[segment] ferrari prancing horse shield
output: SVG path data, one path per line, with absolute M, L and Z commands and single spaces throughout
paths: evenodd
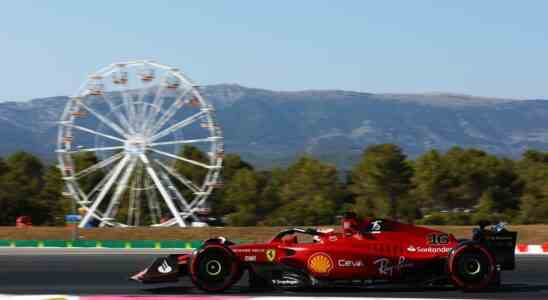
M 268 261 L 272 262 L 275 259 L 276 255 L 276 250 L 274 249 L 267 249 L 266 252 L 266 256 L 268 260 Z

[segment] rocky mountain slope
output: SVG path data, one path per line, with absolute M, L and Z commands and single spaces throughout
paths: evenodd
M 202 88 L 206 98 L 216 106 L 218 119 L 224 131 L 226 151 L 238 153 L 253 163 L 263 167 L 288 164 L 299 153 L 310 153 L 346 168 L 358 159 L 365 146 L 375 143 L 397 143 L 411 156 L 415 156 L 431 148 L 445 150 L 455 145 L 480 148 L 499 155 L 517 157 L 527 148 L 548 149 L 548 100 L 520 100 L 485 98 L 452 94 L 375 94 L 332 90 L 283 92 L 249 88 L 236 85 L 223 84 L 206 86 Z M 67 97 L 53 97 L 32 100 L 27 102 L 0 102 L 0 155 L 5 155 L 19 149 L 27 150 L 49 160 L 53 158 L 57 128 L 56 123 L 66 102 Z

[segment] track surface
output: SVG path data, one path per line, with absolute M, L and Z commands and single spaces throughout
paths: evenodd
M 188 280 L 173 284 L 149 286 L 145 286 L 127 280 L 128 276 L 145 267 L 158 255 L 142 254 L 71 254 L 59 255 L 43 254 L 39 255 L 29 254 L 13 254 L 0 255 L 0 294 L 68 294 L 85 295 L 94 294 L 161 295 L 202 294 L 193 288 Z M 353 297 L 434 298 L 508 299 L 548 299 L 548 256 L 518 256 L 517 261 L 517 271 L 503 273 L 503 287 L 496 291 L 489 291 L 482 293 L 465 293 L 452 289 L 435 289 L 419 290 L 407 288 L 379 288 L 349 289 L 294 293 L 284 292 L 274 292 L 262 293 L 259 295 L 307 296 L 320 297 L 326 296 Z M 249 290 L 242 284 L 232 289 L 228 294 L 252 296 L 258 293 Z

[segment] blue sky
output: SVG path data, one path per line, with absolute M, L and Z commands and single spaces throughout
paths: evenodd
M 515 98 L 548 98 L 548 32 L 548 1 L 289 1 L 102 1 L 17 1 L 3 1 L 0 11 L 0 100 L 23 100 L 38 97 L 72 94 L 89 73 L 109 63 L 130 59 L 147 58 L 178 67 L 201 84 L 236 83 L 247 86 L 281 90 L 322 89 L 343 89 L 370 92 L 449 92 Z

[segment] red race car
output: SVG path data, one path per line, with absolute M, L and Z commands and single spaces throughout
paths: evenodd
M 492 226 L 484 221 L 475 229 L 471 240 L 458 240 L 452 235 L 428 228 L 382 219 L 360 221 L 350 212 L 343 220 L 343 232 L 295 228 L 282 231 L 267 243 L 249 244 L 235 244 L 221 237 L 207 240 L 202 247 L 189 254 L 172 255 L 157 259 L 148 267 L 131 278 L 143 283 L 154 283 L 176 281 L 182 276 L 189 276 L 196 287 L 207 292 L 220 292 L 229 288 L 243 277 L 244 272 L 248 272 L 250 287 L 292 289 L 305 289 L 311 287 L 359 286 L 386 283 L 402 283 L 423 286 L 444 285 L 451 284 L 465 290 L 476 290 L 499 285 L 501 271 L 515 269 L 515 246 L 517 233 L 506 230 L 503 225 Z

